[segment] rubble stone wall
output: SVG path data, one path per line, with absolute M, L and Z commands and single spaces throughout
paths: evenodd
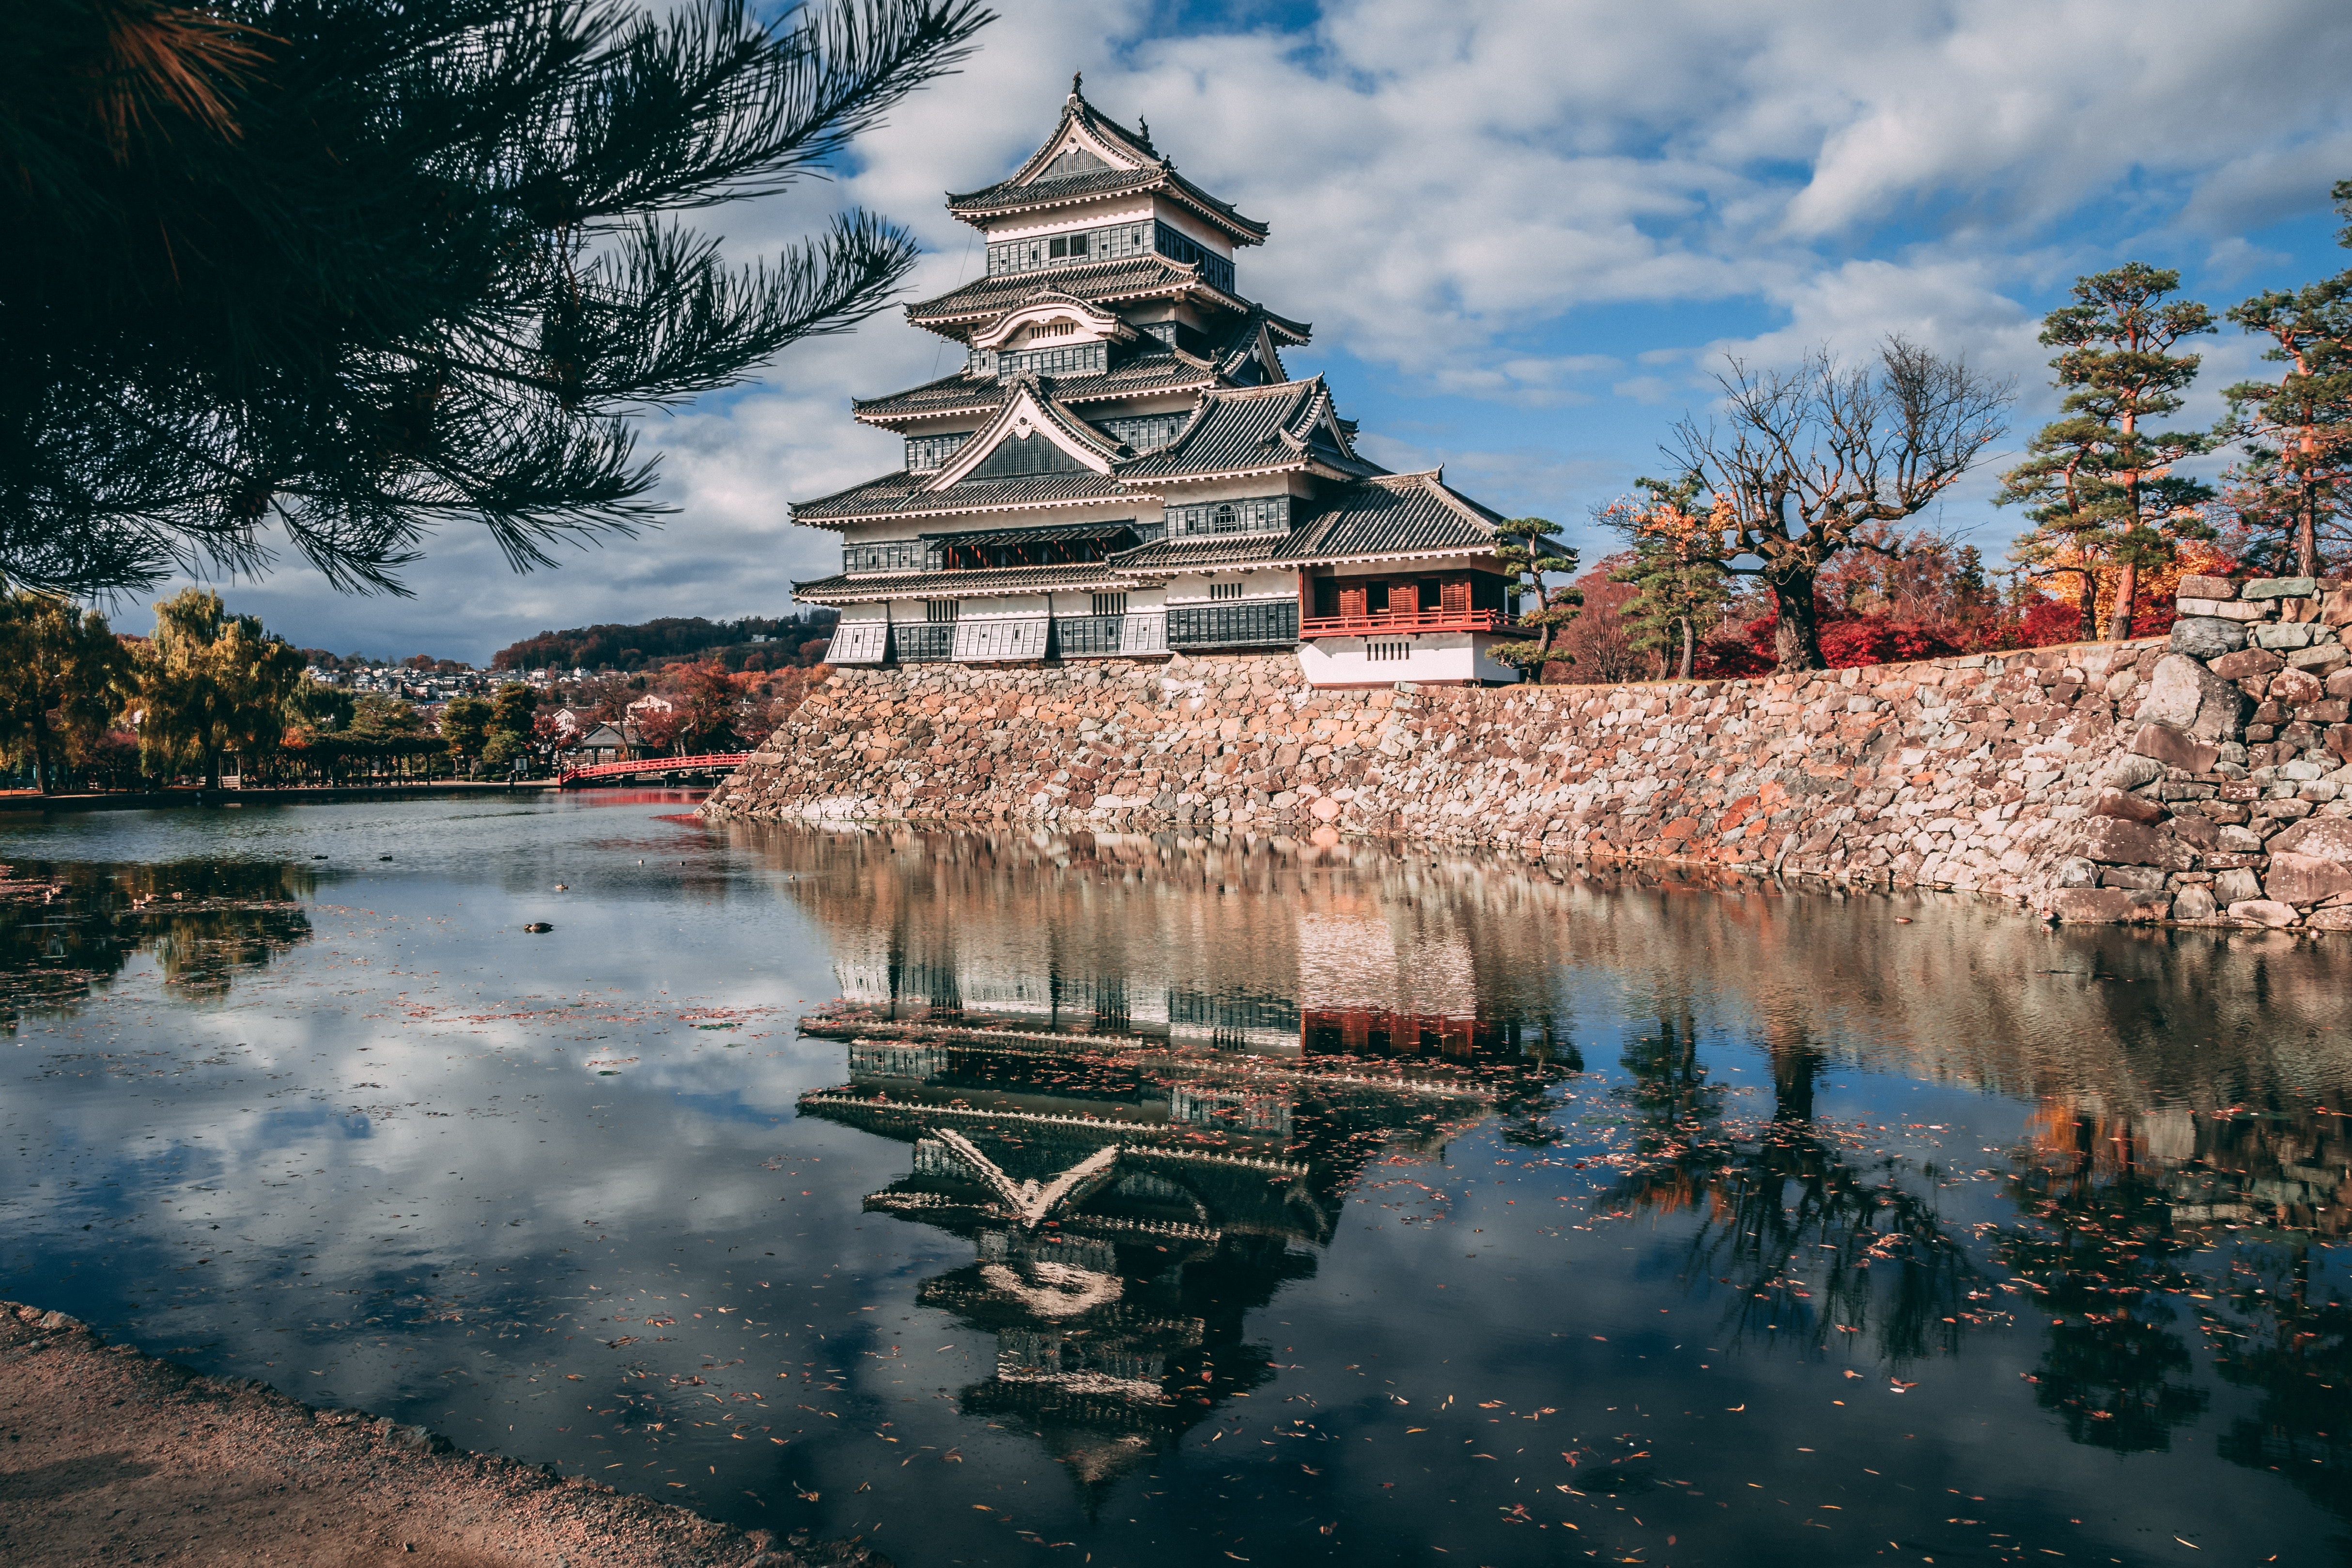
M 1983 892 L 2072 921 L 2198 920 L 2352 925 L 2352 768 L 2343 621 L 2352 620 L 2352 594 L 2299 579 L 2243 583 L 2198 578 L 2183 590 L 2183 617 L 2169 640 L 2088 644 L 1758 679 L 1584 686 L 1309 688 L 1290 653 L 1005 667 L 941 664 L 835 672 L 702 808 L 711 817 L 1032 823 L 1064 830 L 1392 836 L 1599 859 L 1698 862 L 1730 870 Z

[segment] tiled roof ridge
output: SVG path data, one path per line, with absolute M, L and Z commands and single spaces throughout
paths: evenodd
M 901 467 L 821 496 L 803 500 L 787 502 L 788 508 L 796 515 L 805 509 L 814 509 L 857 492 L 864 491 L 894 480 L 906 480 L 912 476 L 908 469 Z
M 1172 167 L 1141 131 L 1130 131 L 1096 109 L 1074 86 L 1051 132 L 1024 163 L 994 184 L 966 195 L 974 196 L 1003 186 L 1026 183 L 1046 162 L 1048 154 L 1075 119 L 1087 130 L 1123 145 L 1127 151 L 1142 161 L 1146 169 Z

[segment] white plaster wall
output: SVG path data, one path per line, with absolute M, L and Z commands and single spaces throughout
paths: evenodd
M 1235 601 L 1213 601 L 1209 587 L 1213 583 L 1229 583 L 1238 579 L 1244 584 L 1241 601 L 1279 598 L 1297 600 L 1298 593 L 1298 572 L 1293 569 L 1245 570 L 1229 570 L 1212 573 L 1183 573 L 1172 577 L 1165 591 L 1165 602 L 1172 606 Z M 1269 549 L 1280 541 L 1282 535 L 1265 536 Z
M 1498 638 L 1465 632 L 1434 632 L 1413 635 L 1322 638 L 1299 644 L 1300 669 L 1311 686 L 1360 686 L 1388 685 L 1398 681 L 1513 683 L 1518 678 L 1516 671 L 1493 660 L 1487 650 Z M 1370 643 L 1410 643 L 1412 652 L 1404 659 L 1371 659 L 1367 655 Z

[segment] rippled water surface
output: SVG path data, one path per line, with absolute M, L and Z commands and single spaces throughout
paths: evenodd
M 751 1523 L 867 1539 L 908 1568 L 950 1563 L 1370 1563 L 2330 1562 L 2352 1556 L 2352 1307 L 2346 1269 L 2352 942 L 2269 935 L 2052 930 L 1986 905 L 1727 887 L 1353 846 L 704 828 L 681 795 L 99 814 L 0 825 L 13 875 L 1 896 L 0 1294 L 64 1309 L 146 1349 Z

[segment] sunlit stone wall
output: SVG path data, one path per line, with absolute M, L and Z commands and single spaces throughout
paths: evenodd
M 2297 579 L 2249 583 L 2195 578 L 2183 588 L 2183 619 L 2170 639 L 2061 647 L 1759 679 L 1597 686 L 1310 690 L 1288 653 L 996 668 L 954 665 L 836 671 L 704 807 L 718 817 L 975 821 L 1120 831 L 1385 835 L 1595 859 L 1669 861 L 1854 883 L 1980 891 L 2074 921 L 2213 920 L 2352 926 L 2352 775 L 2342 621 L 2352 621 L 2352 592 Z

